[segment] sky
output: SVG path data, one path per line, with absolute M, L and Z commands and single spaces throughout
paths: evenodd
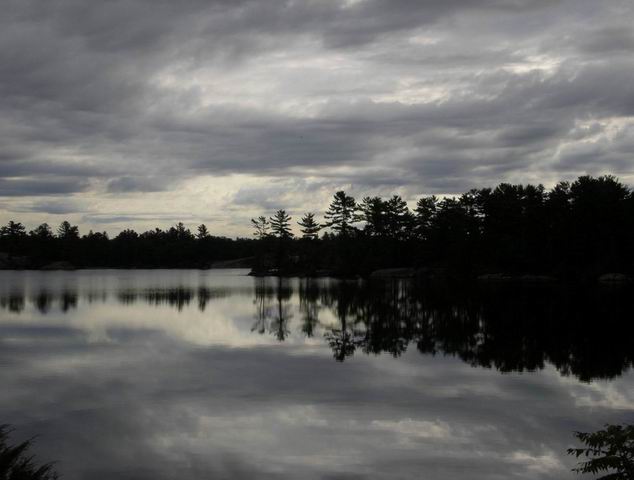
M 355 196 L 400 194 L 412 205 L 421 195 L 450 195 L 503 182 L 552 184 L 586 174 L 613 174 L 629 185 L 634 184 L 634 26 L 634 5 L 631 1 L 553 0 L 209 0 L 57 1 L 1 0 L 0 33 L 0 223 L 16 218 L 31 228 L 45 221 L 54 226 L 66 219 L 80 225 L 81 234 L 91 229 L 115 234 L 126 227 L 142 230 L 184 222 L 190 229 L 204 222 L 214 235 L 249 236 L 249 219 L 284 207 L 296 220 L 306 211 L 324 212 L 334 192 L 343 189 Z

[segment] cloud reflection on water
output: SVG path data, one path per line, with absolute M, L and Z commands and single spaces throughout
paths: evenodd
M 4 284 L 3 291 L 23 292 L 24 305 L 20 312 L 12 311 L 8 301 L 0 312 L 0 379 L 5 393 L 0 398 L 1 419 L 16 424 L 21 435 L 39 434 L 38 458 L 57 461 L 64 478 L 425 478 L 459 479 L 522 478 L 531 479 L 570 478 L 571 461 L 564 454 L 573 430 L 592 430 L 606 422 L 631 421 L 634 414 L 634 378 L 627 368 L 614 379 L 580 382 L 546 361 L 539 372 L 500 374 L 496 369 L 472 368 L 464 356 L 420 355 L 413 344 L 396 360 L 388 354 L 364 355 L 359 351 L 342 363 L 336 362 L 323 334 L 341 328 L 340 317 L 343 311 L 355 325 L 354 303 L 368 300 L 351 285 L 345 296 L 334 281 L 309 288 L 298 281 L 285 282 L 281 291 L 275 280 L 265 281 L 257 293 L 258 281 L 248 277 L 207 275 L 202 282 L 195 273 L 124 273 L 140 294 L 132 302 L 120 300 L 121 282 L 100 278 L 78 283 L 75 307 L 62 310 L 64 292 L 71 291 L 65 283 L 32 279 L 46 274 L 27 274 Z M 197 292 L 187 302 L 153 301 L 161 295 L 145 296 L 142 292 L 172 291 L 170 274 L 174 285 L 200 292 L 201 282 L 211 291 L 223 290 L 225 294 L 212 296 L 201 310 Z M 48 287 L 53 301 L 45 314 L 38 309 L 39 284 Z M 284 342 L 278 342 L 279 303 L 290 317 Z M 270 317 L 262 335 L 252 330 L 258 319 L 260 300 Z M 306 306 L 319 317 L 311 336 L 306 336 Z M 111 285 L 91 298 L 84 287 L 92 282 Z M 465 336 L 433 333 L 449 347 Z M 374 325 L 374 333 L 393 340 L 394 332 Z M 72 275 L 103 277 L 122 273 L 78 273 Z M 363 339 L 369 330 L 358 324 L 355 335 Z M 548 339 L 539 335 L 524 340 L 543 342 Z M 409 334 L 405 325 L 395 338 Z

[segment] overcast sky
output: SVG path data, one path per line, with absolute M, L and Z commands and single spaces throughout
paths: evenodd
M 307 210 L 323 211 L 335 191 L 342 188 L 356 196 L 401 194 L 412 203 L 423 194 L 451 194 L 504 181 L 552 183 L 584 174 L 614 173 L 628 184 L 634 183 L 634 4 L 629 0 L 435 0 L 222 0 L 54 1 L 0 0 L 0 220 L 21 219 L 30 228 L 43 221 L 55 224 L 67 218 L 82 227 L 115 233 L 127 226 L 141 230 L 182 220 L 190 227 L 204 221 L 214 234 L 249 235 L 249 218 L 284 207 L 296 217 Z

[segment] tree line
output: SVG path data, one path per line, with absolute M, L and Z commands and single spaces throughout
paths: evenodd
M 9 221 L 7 225 L 0 228 L 0 252 L 6 252 L 7 258 L 1 259 L 8 267 L 19 268 L 40 268 L 55 263 L 65 262 L 75 267 L 101 268 L 106 267 L 131 268 L 205 268 L 216 262 L 254 256 L 254 240 L 241 238 L 235 239 L 211 235 L 206 225 L 200 224 L 195 234 L 181 222 L 165 230 L 158 228 L 139 233 L 131 229 L 125 229 L 113 238 L 109 237 L 107 233 L 90 231 L 86 234 L 80 236 L 79 227 L 64 220 L 55 231 L 46 222 L 27 232 L 26 228 L 21 222 Z
M 542 185 L 500 184 L 494 188 L 473 189 L 459 196 L 439 198 L 433 195 L 420 198 L 413 209 L 397 194 L 388 199 L 366 196 L 359 202 L 344 191 L 336 192 L 320 224 L 314 212 L 308 212 L 297 221 L 300 233 L 297 239 L 291 230 L 292 218 L 283 208 L 267 219 L 264 215 L 251 220 L 255 236 L 259 241 L 258 267 L 263 271 L 318 271 L 322 269 L 342 274 L 366 274 L 376 269 L 394 267 L 430 268 L 461 273 L 503 272 L 548 274 L 574 278 L 610 272 L 633 272 L 634 265 L 634 193 L 615 177 L 607 175 L 598 177 L 583 176 L 572 182 L 559 182 L 549 191 Z
M 485 273 L 524 273 L 547 274 L 567 278 L 586 278 L 609 272 L 634 273 L 634 193 L 612 175 L 596 177 L 583 176 L 572 182 L 559 182 L 549 191 L 542 185 L 500 184 L 494 188 L 473 189 L 459 196 L 448 197 L 424 196 L 417 201 L 412 210 L 399 194 L 386 199 L 369 195 L 358 201 L 344 191 L 336 192 L 321 222 L 315 212 L 306 212 L 297 222 L 299 236 L 293 233 L 293 220 L 286 210 L 280 209 L 271 217 L 261 216 L 251 219 L 254 237 L 233 239 L 211 235 L 204 223 L 193 233 L 182 222 L 165 230 L 157 228 L 140 233 L 127 228 L 111 239 L 105 232 L 91 232 L 81 236 L 77 226 L 65 221 L 55 231 L 45 223 L 28 232 L 21 222 L 11 221 L 0 229 L 0 265 L 6 268 L 39 268 L 53 262 L 68 262 L 77 267 L 166 267 L 205 267 L 219 261 L 249 257 L 255 273 L 297 275 L 365 275 L 382 268 L 405 267 L 466 275 Z

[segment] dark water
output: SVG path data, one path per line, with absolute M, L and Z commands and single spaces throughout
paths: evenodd
M 321 478 L 326 479 L 392 478 L 397 479 L 558 479 L 575 478 L 569 471 L 575 462 L 564 453 L 573 443 L 572 431 L 594 431 L 604 424 L 634 421 L 634 303 L 628 290 L 571 291 L 566 289 L 429 287 L 408 282 L 363 283 L 354 281 L 253 279 L 243 270 L 217 271 L 134 271 L 0 272 L 0 423 L 12 423 L 17 429 L 16 440 L 38 434 L 35 452 L 42 461 L 57 460 L 57 469 L 65 479 Z

